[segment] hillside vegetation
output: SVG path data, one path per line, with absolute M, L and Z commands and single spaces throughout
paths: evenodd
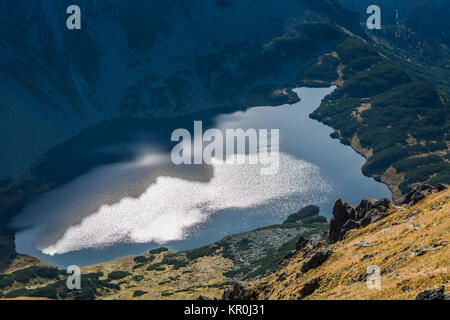
M 296 244 L 300 236 L 313 240 L 318 240 L 328 227 L 325 217 L 319 215 L 319 207 L 309 206 L 290 216 L 280 225 L 274 225 L 243 233 L 229 236 L 211 245 L 183 252 L 176 253 L 164 248 L 154 249 L 140 256 L 123 258 L 117 260 L 83 268 L 81 290 L 68 290 L 66 285 L 67 275 L 64 270 L 44 265 L 34 258 L 16 254 L 14 250 L 13 238 L 5 239 L 3 243 L 10 251 L 3 253 L 11 257 L 5 263 L 0 274 L 0 298 L 13 299 L 17 298 L 24 299 L 36 298 L 84 300 L 103 299 L 196 299 L 200 296 L 207 298 L 220 298 L 226 288 L 232 286 L 235 281 L 254 280 L 272 273 L 283 258 L 296 248 Z
M 364 173 L 388 184 L 392 191 L 396 200 L 400 200 L 402 196 L 421 183 L 450 183 L 449 147 L 450 117 L 450 109 L 447 97 L 426 82 L 414 81 L 403 68 L 379 54 L 365 42 L 357 38 L 348 38 L 336 46 L 335 51 L 325 56 L 308 70 L 304 82 L 309 83 L 314 80 L 338 85 L 338 89 L 324 99 L 321 106 L 310 116 L 334 128 L 335 132 L 332 136 L 351 146 L 367 158 L 367 162 L 362 169 Z M 334 77 L 334 81 L 328 81 Z

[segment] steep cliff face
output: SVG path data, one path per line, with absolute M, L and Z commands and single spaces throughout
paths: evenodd
M 281 6 L 276 0 L 252 1 L 186 1 L 148 1 L 140 0 L 124 1 L 108 0 L 102 1 L 33 0 L 29 1 L 1 1 L 0 26 L 0 122 L 2 153 L 0 169 L 0 178 L 18 175 L 46 150 L 81 129 L 104 119 L 115 117 L 162 117 L 195 112 L 209 108 L 244 106 L 252 102 L 247 100 L 249 93 L 261 86 L 284 84 L 295 79 L 307 63 L 343 36 L 328 23 L 334 23 L 332 18 L 324 20 L 332 1 L 326 1 L 321 8 L 321 18 L 308 8 L 308 1 L 286 0 Z M 73 4 L 80 5 L 82 29 L 69 31 L 66 26 L 66 8 Z
M 450 275 L 449 271 L 450 259 L 449 227 L 450 219 L 450 190 L 440 191 L 429 189 L 427 185 L 423 192 L 411 198 L 407 204 L 400 206 L 391 205 L 387 206 L 381 205 L 372 212 L 373 222 L 364 227 L 356 225 L 345 233 L 342 240 L 336 242 L 324 240 L 307 245 L 297 250 L 296 254 L 285 260 L 274 274 L 260 281 L 236 286 L 233 290 L 226 292 L 225 298 L 272 299 L 270 300 L 286 299 L 291 300 L 304 299 L 407 299 L 450 298 L 448 295 Z M 364 211 L 369 212 L 374 209 L 375 202 L 369 200 L 362 202 L 359 208 L 339 204 L 335 207 L 334 218 L 338 220 L 345 216 Z M 370 210 L 366 210 L 368 203 L 372 203 Z M 346 209 L 342 215 L 342 207 Z

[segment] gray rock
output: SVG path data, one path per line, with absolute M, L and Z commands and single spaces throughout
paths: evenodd
M 439 288 L 430 290 L 426 290 L 422 292 L 421 291 L 415 299 L 416 300 L 448 300 L 450 299 L 450 295 L 445 295 L 444 293 L 445 289 L 444 285 Z
M 320 266 L 330 257 L 332 253 L 331 251 L 326 251 L 328 252 L 320 252 L 316 253 L 313 257 L 302 265 L 301 270 L 302 273 L 305 273 L 312 269 L 314 269 Z
M 299 295 L 299 299 L 303 299 L 308 296 L 310 295 L 320 287 L 321 280 L 320 278 L 316 278 L 306 283 L 305 284 L 301 290 L 299 291 L 300 297 Z
M 328 243 L 334 243 L 340 240 L 342 228 L 345 223 L 350 219 L 356 216 L 356 211 L 353 207 L 339 199 L 335 204 L 333 208 L 333 217 L 330 222 L 330 229 L 328 239 Z
M 364 218 L 360 221 L 360 224 L 362 228 L 363 228 L 370 224 L 372 221 L 371 222 L 371 218 L 372 217 L 368 216 Z
M 414 204 L 418 203 L 420 201 L 425 198 L 425 195 L 423 193 L 419 192 L 415 192 L 412 196 L 411 199 L 411 203 Z
M 295 255 L 297 251 L 296 250 L 292 250 L 288 252 L 285 256 L 280 263 L 281 265 L 285 260 L 289 260 L 292 259 Z
M 380 200 L 379 200 L 374 204 L 374 208 L 375 208 L 379 209 L 380 207 L 387 208 L 389 207 L 391 203 L 389 199 L 385 198 L 384 198 Z
M 360 260 L 363 261 L 368 260 L 372 258 L 374 255 L 371 255 L 368 254 L 364 255 L 364 257 Z
M 363 240 L 358 243 L 353 246 L 355 246 L 359 248 L 363 248 L 376 246 L 378 244 L 374 243 L 370 243 Z
M 423 191 L 428 191 L 433 189 L 433 187 L 431 185 L 427 184 L 423 184 L 422 186 L 421 184 L 420 190 Z
M 426 248 L 420 251 L 417 255 L 417 256 L 421 256 L 434 250 L 434 248 L 432 247 L 428 247 L 430 248 Z
M 250 296 L 243 285 L 239 283 L 235 283 L 233 287 L 224 291 L 224 293 L 222 297 L 222 300 L 251 300 L 253 297 Z
M 348 220 L 343 226 L 342 228 L 345 232 L 346 231 L 354 229 L 358 229 L 360 226 L 356 221 L 352 220 Z
M 404 201 L 403 200 L 402 204 L 409 204 L 411 201 L 412 196 L 417 192 L 413 190 L 413 191 L 408 192 L 405 196 Z
M 308 244 L 308 240 L 302 235 L 301 235 L 298 240 L 296 244 L 296 250 L 298 251 L 302 249 Z

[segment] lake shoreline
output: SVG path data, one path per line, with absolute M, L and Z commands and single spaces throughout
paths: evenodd
M 43 192 L 46 192 L 52 190 L 57 187 L 57 185 L 52 187 L 53 186 L 48 187 L 49 189 Z M 23 196 L 23 198 L 27 198 L 29 197 L 27 193 L 24 193 Z M 249 108 L 245 108 L 245 110 L 247 110 L 251 109 L 251 107 Z M 276 107 L 280 108 L 278 107 L 284 107 L 282 106 L 276 106 Z M 33 194 L 35 195 L 39 193 L 40 193 L 40 192 Z M 352 149 L 356 151 L 353 147 Z M 229 112 L 229 113 L 233 113 L 231 112 L 233 111 Z M 322 122 L 321 125 L 323 126 Z

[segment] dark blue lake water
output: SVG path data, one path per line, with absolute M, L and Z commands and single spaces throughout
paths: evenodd
M 51 171 L 55 176 L 69 176 L 58 188 L 30 200 L 25 209 L 13 220 L 13 226 L 22 230 L 16 234 L 17 252 L 35 256 L 45 263 L 63 267 L 74 264 L 81 266 L 94 264 L 129 255 L 138 255 L 150 249 L 163 245 L 177 251 L 199 247 L 216 241 L 227 235 L 282 222 L 290 214 L 309 204 L 319 205 L 322 214 L 329 218 L 334 202 L 339 198 L 356 205 L 364 198 L 391 197 L 389 188 L 360 173 L 364 159 L 349 147 L 330 138 L 331 128 L 309 118 L 325 96 L 332 92 L 334 88 L 298 88 L 297 92 L 301 99 L 300 103 L 275 107 L 257 107 L 228 114 L 219 114 L 152 121 L 124 120 L 116 128 L 110 123 L 98 126 L 75 141 L 66 143 L 63 156 L 56 155 Z M 203 120 L 204 129 L 215 128 L 222 130 L 234 128 L 279 129 L 279 169 L 277 174 L 267 176 L 259 174 L 263 164 L 223 165 L 173 165 L 169 154 L 174 143 L 170 141 L 172 131 L 180 127 L 193 131 L 193 120 Z M 88 159 L 104 159 L 108 159 L 104 161 L 88 161 Z

